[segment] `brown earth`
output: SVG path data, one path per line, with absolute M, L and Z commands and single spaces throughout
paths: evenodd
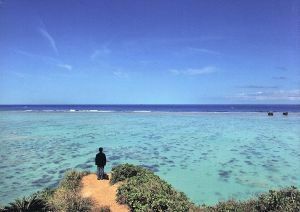
M 117 189 L 120 184 L 111 185 L 109 184 L 109 180 L 97 180 L 97 176 L 94 174 L 90 174 L 88 175 L 83 177 L 82 181 L 82 185 L 81 194 L 84 197 L 88 197 L 92 199 L 95 203 L 96 207 L 103 206 L 108 206 L 112 212 L 128 212 L 130 211 L 127 205 L 122 205 L 118 203 L 117 204 L 116 197 Z

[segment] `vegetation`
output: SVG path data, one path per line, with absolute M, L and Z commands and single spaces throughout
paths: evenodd
M 221 202 L 214 206 L 210 206 L 195 207 L 190 210 L 196 212 L 200 211 L 209 212 L 221 212 L 225 211 L 240 212 L 271 212 L 269 211 L 276 212 L 296 212 L 300 211 L 300 194 L 299 190 L 295 187 L 291 187 L 277 191 L 271 190 L 267 193 L 261 195 L 257 198 L 246 201 L 240 201 L 230 200 L 225 202 Z
M 42 198 L 41 200 L 37 195 L 32 195 L 28 197 L 23 197 L 22 199 L 18 199 L 3 208 L 0 209 L 0 211 L 7 212 L 15 212 L 13 211 L 19 212 L 17 211 L 24 212 L 32 212 L 45 211 L 48 209 L 46 201 L 45 202 Z
M 127 164 L 123 165 L 119 165 L 112 170 L 112 174 L 111 181 L 112 184 L 121 181 L 125 181 L 119 188 L 117 192 L 117 201 L 122 204 L 126 204 L 130 207 L 132 211 L 188 211 L 192 204 L 185 195 L 184 193 L 176 191 L 172 186 L 161 179 L 156 175 L 152 172 L 144 168 Z
M 90 211 L 92 207 L 93 204 L 91 199 L 81 197 L 80 192 L 81 184 L 81 180 L 83 176 L 87 174 L 87 173 L 75 171 L 76 170 L 73 170 L 66 173 L 65 176 L 60 183 L 59 186 L 48 199 L 49 206 L 51 207 L 53 211 L 61 211 L 65 212 L 78 211 Z
M 152 172 L 144 168 L 127 164 L 117 166 L 112 169 L 111 183 L 113 184 L 122 181 L 124 183 L 118 188 L 117 198 L 118 202 L 128 205 L 132 211 L 180 211 L 203 212 L 225 212 L 229 211 L 236 212 L 266 212 L 270 211 L 285 212 L 296 212 L 300 211 L 300 192 L 296 187 L 292 187 L 275 191 L 271 190 L 267 193 L 259 196 L 255 199 L 244 201 L 229 200 L 225 202 L 221 202 L 214 206 L 196 206 L 188 200 L 184 194 L 173 189 L 169 184 L 162 180 Z
M 296 212 L 300 211 L 300 191 L 295 187 L 286 188 L 277 191 L 271 190 L 267 193 L 258 196 L 257 198 L 246 201 L 240 201 L 230 200 L 216 204 L 215 206 L 197 206 L 190 202 L 186 196 L 181 192 L 176 191 L 172 186 L 147 169 L 141 167 L 128 164 L 113 167 L 110 183 L 113 184 L 121 182 L 117 192 L 117 201 L 122 204 L 126 204 L 130 207 L 131 211 L 174 211 L 183 212 L 187 211 L 192 212 L 267 212 L 271 211 L 278 212 Z M 0 209 L 0 211 L 7 212 L 27 212 L 46 211 L 50 212 L 59 211 L 65 212 L 82 211 L 89 211 L 110 212 L 110 208 L 106 206 L 95 207 L 91 199 L 81 197 L 79 192 L 81 188 L 81 180 L 84 175 L 89 174 L 86 172 L 73 171 L 66 172 L 57 189 L 45 189 L 30 196 L 19 199 Z
M 98 212 L 111 212 L 110 207 L 108 206 L 99 206 L 101 207 L 97 207 L 93 209 L 93 211 Z
M 40 211 L 53 211 L 68 212 L 79 211 L 77 212 L 86 211 L 90 211 L 93 205 L 92 201 L 87 198 L 82 198 L 79 191 L 81 186 L 81 180 L 83 176 L 87 174 L 87 172 L 80 172 L 73 170 L 67 172 L 57 188 L 53 190 L 49 189 L 44 190 L 36 193 L 29 197 L 25 197 L 12 203 L 0 210 L 1 211 L 31 212 Z
M 141 167 L 126 163 L 126 164 L 119 165 L 112 168 L 111 175 L 110 183 L 113 184 L 118 183 L 116 182 L 121 182 L 132 177 L 138 176 L 141 177 L 147 174 L 152 174 L 150 173 L 152 172 L 147 169 Z

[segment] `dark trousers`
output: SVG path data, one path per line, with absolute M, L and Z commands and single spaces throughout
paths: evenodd
M 104 175 L 104 166 L 97 166 L 97 178 L 99 179 L 103 179 Z

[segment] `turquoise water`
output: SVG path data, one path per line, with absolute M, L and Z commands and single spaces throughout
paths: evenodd
M 191 200 L 199 204 L 213 204 L 220 200 L 226 200 L 230 198 L 246 199 L 272 188 L 278 188 L 291 185 L 300 186 L 300 113 L 291 113 L 286 118 L 279 113 L 270 118 L 264 113 L 181 113 L 177 112 L 133 113 L 54 112 L 13 112 L 0 112 L 0 199 L 2 204 L 46 187 L 55 186 L 67 169 L 75 168 L 94 171 L 94 157 L 99 146 L 103 146 L 109 161 L 106 171 L 110 170 L 112 166 L 125 162 L 142 165 L 148 167 L 179 190 L 185 192 Z

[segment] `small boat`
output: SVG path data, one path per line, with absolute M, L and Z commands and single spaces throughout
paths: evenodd
M 288 112 L 283 112 L 284 117 L 285 116 L 288 116 Z
M 268 112 L 268 116 L 273 116 L 273 112 Z

